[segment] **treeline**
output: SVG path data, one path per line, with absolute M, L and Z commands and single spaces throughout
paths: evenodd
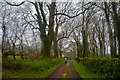
M 120 12 L 119 3 L 111 2 L 108 3 L 105 2 L 101 3 L 95 3 L 97 4 L 91 3 L 95 6 L 93 7 L 89 10 L 85 12 L 80 20 L 82 24 L 81 26 L 80 24 L 81 29 L 75 31 L 73 36 L 74 38 L 77 50 L 77 56 L 80 57 L 102 57 L 100 58 L 107 57 L 116 58 L 120 57 L 119 52 L 120 54 L 120 39 L 119 41 L 120 35 L 119 37 L 120 33 L 119 32 L 120 28 L 119 23 L 120 25 Z M 84 10 L 84 8 L 81 9 Z M 77 31 L 77 35 L 76 33 Z M 79 37 L 80 36 L 82 37 Z
M 1 1 L 1 7 L 0 5 L 1 11 L 1 15 L 2 33 L 3 31 L 2 40 L 2 53 L 4 58 L 7 55 L 12 54 L 15 61 L 15 56 L 17 52 L 22 57 L 20 58 L 24 58 L 24 53 L 28 54 L 32 53 L 36 55 L 37 57 L 40 56 L 47 57 L 51 56 L 58 57 L 58 56 L 62 57 L 63 52 L 69 51 L 70 52 L 75 54 L 75 56 L 80 57 L 102 57 L 100 58 L 106 57 L 110 55 L 110 57 L 115 58 L 119 57 L 120 47 L 120 31 L 119 33 L 120 28 L 119 23 L 120 25 L 120 12 L 119 3 L 115 2 L 100 2 L 102 3 L 96 2 L 98 3 L 92 2 L 82 2 L 73 4 L 72 2 L 61 3 L 55 2 L 50 2 L 24 1 L 20 3 L 17 4 L 4 1 Z M 68 50 L 65 46 L 69 44 L 71 44 L 72 45 L 68 47 Z

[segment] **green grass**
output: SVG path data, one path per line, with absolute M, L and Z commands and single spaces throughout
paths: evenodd
M 15 56 L 16 61 L 17 60 L 21 59 L 21 56 Z M 8 57 L 12 59 L 13 59 L 13 56 L 9 55 Z
M 75 69 L 81 78 L 103 78 L 101 76 L 96 73 L 96 74 L 91 72 L 88 68 L 81 63 L 78 64 L 77 61 L 74 60 L 73 63 L 73 65 Z
M 4 68 L 3 70 L 2 77 L 5 78 L 44 78 L 48 75 L 49 75 L 56 69 L 64 63 L 64 59 L 52 58 L 40 58 L 32 60 L 30 59 L 20 59 L 16 60 L 15 64 L 16 63 L 18 63 L 19 67 L 16 69 L 12 69 Z

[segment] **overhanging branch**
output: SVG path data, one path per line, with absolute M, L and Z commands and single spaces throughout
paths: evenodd
M 80 26 L 82 25 L 77 25 L 79 26 L 74 27 L 71 31 L 68 36 L 64 36 L 58 39 L 57 42 L 62 39 L 65 38 L 69 38 L 73 31 Z
M 91 4 L 88 8 L 85 8 L 85 10 L 76 15 L 72 16 L 69 15 L 64 13 L 57 13 L 54 15 L 62 15 L 66 16 L 70 18 L 73 18 L 79 16 L 81 14 L 85 13 L 86 10 L 90 10 L 88 9 L 90 8 L 96 3 Z
M 8 2 L 5 0 L 4 0 L 6 3 L 12 6 L 19 6 L 25 3 L 26 2 L 33 3 L 31 4 L 35 5 L 33 2 L 29 1 L 24 1 L 19 4 L 13 4 L 9 2 Z

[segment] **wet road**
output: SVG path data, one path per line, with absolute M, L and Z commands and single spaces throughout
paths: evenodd
M 73 61 L 71 60 L 69 60 L 67 64 L 64 64 L 55 71 L 49 76 L 46 78 L 65 78 L 70 79 L 75 78 L 81 80 L 80 76 L 78 75 L 73 66 Z

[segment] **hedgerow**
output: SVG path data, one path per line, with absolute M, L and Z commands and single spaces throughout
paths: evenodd
M 110 59 L 106 58 L 95 58 L 97 59 L 91 58 L 86 58 L 82 59 L 81 57 L 80 62 L 85 65 L 93 71 L 91 72 L 97 73 L 103 75 L 104 75 L 105 78 L 120 78 L 120 62 L 119 64 L 120 60 L 117 58 L 108 58 Z

